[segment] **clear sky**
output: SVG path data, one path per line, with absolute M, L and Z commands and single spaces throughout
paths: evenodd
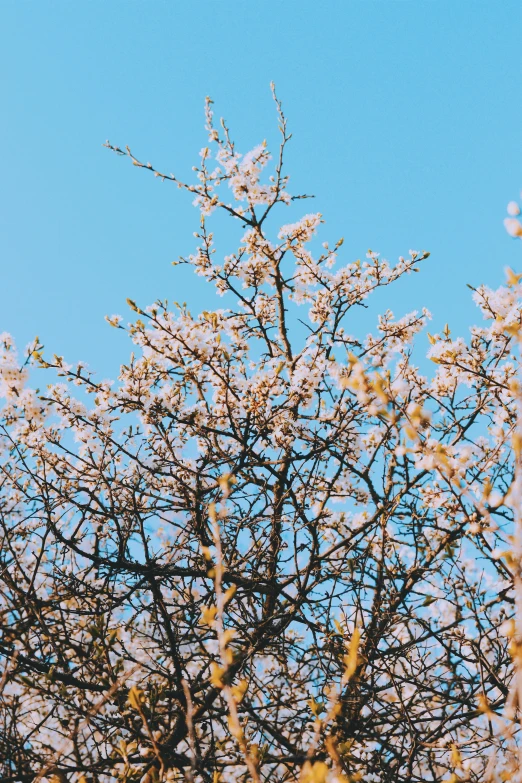
M 206 139 L 203 127 L 203 103 L 206 93 L 214 97 L 216 113 L 227 117 L 240 151 L 276 134 L 269 82 L 275 80 L 294 134 L 288 165 L 294 190 L 315 193 L 314 211 L 321 211 L 326 219 L 323 238 L 345 237 L 344 258 L 350 262 L 372 248 L 391 260 L 412 248 L 432 251 L 423 272 L 395 285 L 377 304 L 398 314 L 426 305 L 434 314 L 433 332 L 448 322 L 463 333 L 476 316 L 465 283 L 500 285 L 506 264 L 522 269 L 521 245 L 504 234 L 505 203 L 518 197 L 522 184 L 522 3 L 518 0 L 314 0 L 0 0 L 1 156 L 0 193 L 0 331 L 11 331 L 22 347 L 37 333 L 50 351 L 86 361 L 104 377 L 111 376 L 128 353 L 128 342 L 102 320 L 106 312 L 127 315 L 126 296 L 146 305 L 159 297 L 188 301 L 204 309 L 206 295 L 202 281 L 170 265 L 173 259 L 192 250 L 199 216 L 182 192 L 137 170 L 101 147 L 107 137 L 161 168 L 188 176 Z

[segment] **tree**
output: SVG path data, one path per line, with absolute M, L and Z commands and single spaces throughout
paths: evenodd
M 314 212 L 274 230 L 275 215 L 307 196 L 290 196 L 282 158 L 291 135 L 275 92 L 281 142 L 272 177 L 261 180 L 270 157 L 265 143 L 240 156 L 223 121 L 216 127 L 210 99 L 206 102 L 207 147 L 202 150 L 196 185 L 186 184 L 139 161 L 129 149 L 108 148 L 191 193 L 202 217 L 195 254 L 181 260 L 217 289 L 227 307 L 193 316 L 185 306 L 160 301 L 145 309 L 128 299 L 137 319 L 126 327 L 135 349 L 114 385 L 98 381 L 84 365 L 71 366 L 60 357 L 46 358 L 37 338 L 20 364 L 10 335 L 2 334 L 1 519 L 2 533 L 0 653 L 5 662 L 0 711 L 0 781 L 176 781 L 397 781 L 484 780 L 484 773 L 511 769 L 517 732 L 502 729 L 500 714 L 508 699 L 507 728 L 517 705 L 510 693 L 520 632 L 505 624 L 513 615 L 517 554 L 511 550 L 516 442 L 518 358 L 513 358 L 520 322 L 520 277 L 512 273 L 506 289 L 477 288 L 473 295 L 490 324 L 472 329 L 470 344 L 446 331 L 430 337 L 436 373 L 428 380 L 413 363 L 413 341 L 430 316 L 426 310 L 396 319 L 390 310 L 379 317 L 377 331 L 364 339 L 352 335 L 355 314 L 373 291 L 416 269 L 429 253 L 412 251 L 393 266 L 373 252 L 334 271 L 343 241 L 316 247 L 322 216 Z M 209 224 L 213 212 L 226 212 L 241 230 L 237 249 L 218 261 Z M 42 393 L 29 387 L 29 367 L 61 376 Z M 109 324 L 122 330 L 121 316 L 110 316 Z

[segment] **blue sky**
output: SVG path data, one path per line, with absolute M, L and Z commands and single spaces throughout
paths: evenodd
M 169 262 L 192 249 L 199 216 L 182 192 L 139 171 L 101 147 L 107 137 L 157 166 L 189 177 L 205 139 L 202 104 L 207 93 L 214 97 L 216 113 L 226 116 L 240 150 L 246 151 L 265 138 L 275 139 L 276 124 L 268 83 L 275 80 L 294 134 L 287 161 L 293 191 L 315 193 L 313 208 L 326 217 L 322 238 L 345 237 L 344 259 L 351 262 L 371 248 L 391 260 L 413 248 L 432 251 L 423 272 L 393 286 L 375 303 L 378 309 L 392 308 L 397 315 L 426 305 L 434 314 L 433 332 L 449 321 L 455 332 L 464 332 L 477 315 L 465 283 L 500 285 L 505 265 L 522 269 L 521 244 L 507 237 L 502 226 L 507 201 L 517 198 L 522 186 L 522 95 L 521 62 L 522 4 L 517 0 L 498 2 L 475 0 L 327 0 L 321 3 L 308 0 L 169 0 L 0 0 L 1 151 L 0 210 L 0 331 L 10 331 L 22 347 L 37 333 L 49 352 L 85 360 L 104 377 L 115 375 L 129 348 L 126 338 L 103 322 L 105 313 L 127 313 L 126 296 L 146 305 L 159 297 L 189 301 L 197 310 L 209 305 L 203 282 Z

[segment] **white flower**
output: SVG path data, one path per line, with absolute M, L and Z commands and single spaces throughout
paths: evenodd
M 513 217 L 504 219 L 504 226 L 508 234 L 513 237 L 522 237 L 522 227 L 521 223 L 517 219 Z

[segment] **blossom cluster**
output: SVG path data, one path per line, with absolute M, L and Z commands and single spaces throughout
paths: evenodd
M 481 285 L 473 294 L 484 321 L 465 339 L 445 331 L 429 336 L 433 375 L 426 378 L 416 364 L 415 341 L 431 317 L 425 308 L 397 316 L 389 309 L 375 317 L 375 332 L 359 335 L 357 313 L 373 293 L 416 269 L 430 254 L 412 250 L 393 265 L 374 251 L 343 263 L 343 240 L 318 244 L 323 215 L 299 209 L 301 197 L 289 196 L 282 161 L 290 137 L 280 103 L 275 96 L 281 139 L 272 175 L 266 175 L 272 160 L 265 141 L 241 156 L 224 121 L 216 128 L 211 101 L 206 102 L 207 145 L 201 151 L 195 185 L 161 173 L 116 146 L 111 149 L 190 193 L 199 211 L 196 250 L 182 261 L 217 289 L 222 306 L 193 315 L 185 305 L 127 303 L 135 315 L 127 326 L 119 314 L 106 317 L 112 327 L 126 330 L 134 350 L 114 381 L 101 381 L 84 365 L 46 356 L 37 339 L 19 360 L 10 335 L 0 335 L 0 533 L 3 556 L 0 577 L 0 654 L 7 662 L 0 689 L 0 769 L 6 780 L 46 779 L 132 783 L 261 781 L 313 783 L 483 780 L 494 758 L 499 776 L 510 769 L 519 734 L 500 714 L 510 697 L 518 641 L 511 627 L 514 587 L 513 523 L 517 506 L 513 478 L 519 443 L 521 276 L 509 271 L 507 285 L 495 291 Z M 209 222 L 219 210 L 238 222 L 237 249 L 220 258 Z M 38 372 L 51 382 L 30 387 Z M 506 222 L 508 232 L 520 236 L 514 222 Z M 286 223 L 273 223 L 280 208 Z M 515 205 L 507 213 L 518 224 Z

